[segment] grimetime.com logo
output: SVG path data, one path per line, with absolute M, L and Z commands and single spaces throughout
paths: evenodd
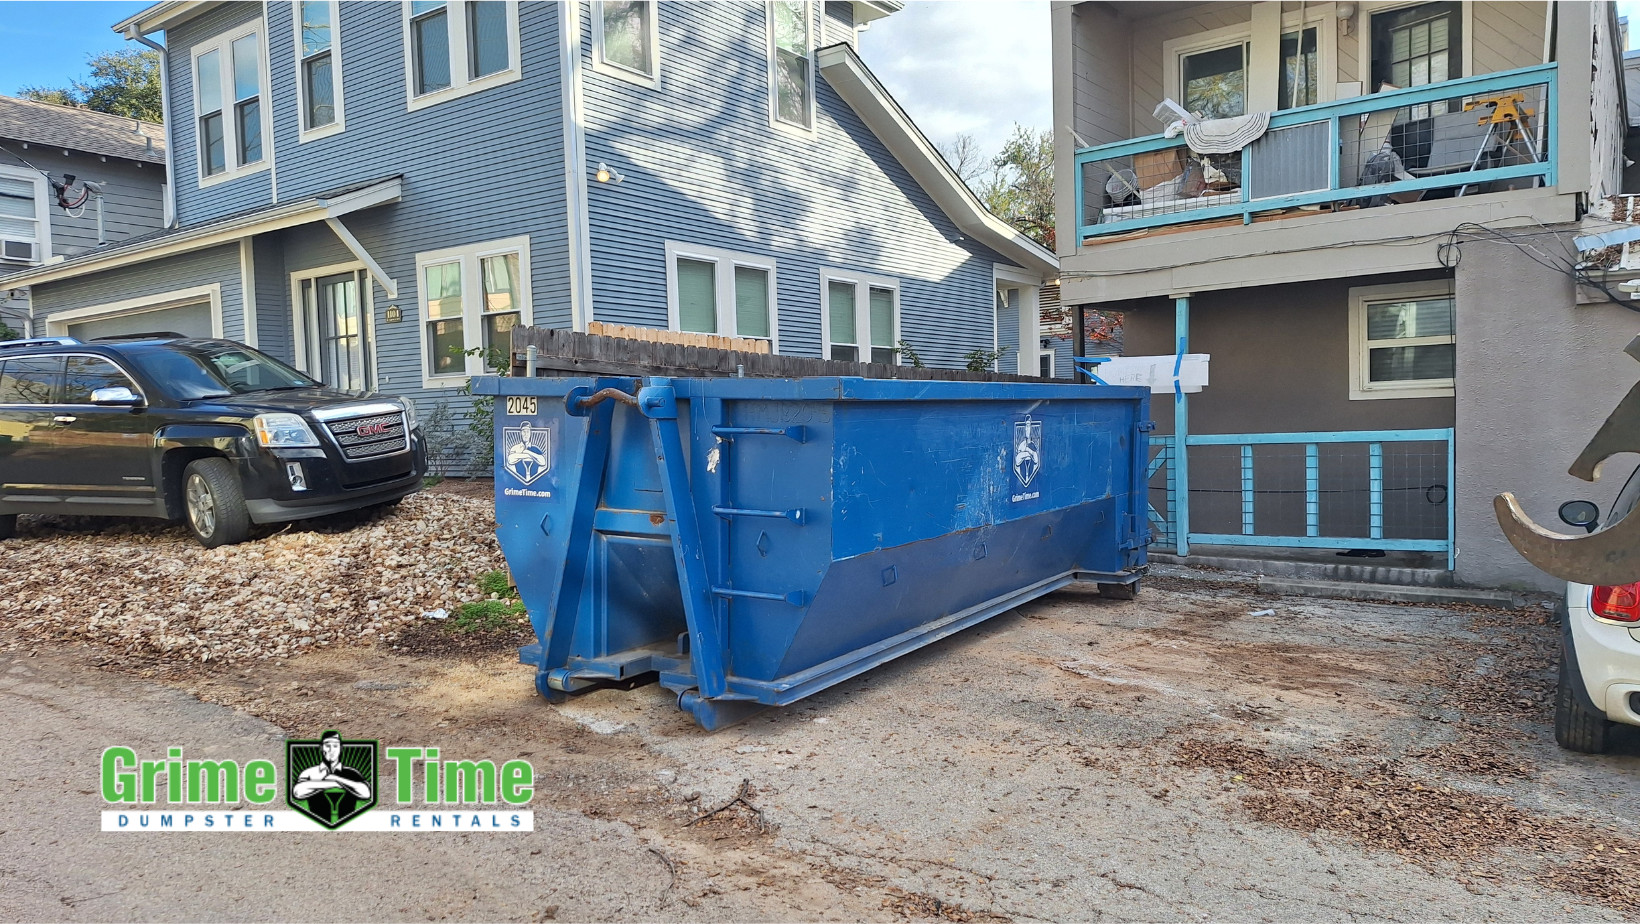
M 246 762 L 185 757 L 182 747 L 168 747 L 164 757 L 144 759 L 135 748 L 117 745 L 104 749 L 101 762 L 101 792 L 105 801 L 118 807 L 101 812 L 103 832 L 233 831 L 393 831 L 520 832 L 533 830 L 533 811 L 522 809 L 533 797 L 534 769 L 528 760 L 442 759 L 438 748 L 422 746 L 380 748 L 377 740 L 343 738 L 338 730 L 328 730 L 315 739 L 291 739 L 286 742 L 284 785 L 274 761 L 262 759 Z M 394 763 L 393 808 L 385 808 L 387 793 L 380 792 L 379 756 Z M 282 793 L 286 808 L 275 808 Z M 421 806 L 416 804 L 419 776 Z

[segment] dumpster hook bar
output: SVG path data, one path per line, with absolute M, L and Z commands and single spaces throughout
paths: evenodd
M 722 597 L 737 597 L 784 602 L 794 606 L 800 607 L 804 605 L 806 598 L 803 591 L 795 591 L 785 594 L 739 590 L 725 587 L 715 586 L 711 588 L 713 594 Z
M 787 437 L 801 444 L 806 442 L 806 432 L 805 427 L 798 425 L 784 428 L 754 427 L 717 426 L 712 427 L 712 433 L 719 436 L 750 435 L 771 435 Z
M 607 387 L 589 395 L 579 395 L 571 393 L 569 404 L 569 411 L 582 417 L 594 406 L 606 400 L 615 400 L 633 407 L 639 407 L 638 399 L 633 395 L 615 387 Z
M 803 524 L 807 518 L 804 508 L 796 508 L 788 510 L 773 510 L 734 508 L 719 506 L 715 506 L 711 509 L 717 515 L 724 518 L 742 517 L 783 518 L 799 525 Z

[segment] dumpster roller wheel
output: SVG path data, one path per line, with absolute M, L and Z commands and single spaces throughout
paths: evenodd
M 768 708 L 766 704 L 744 700 L 709 700 L 702 698 L 697 690 L 690 689 L 679 692 L 678 701 L 679 709 L 693 716 L 700 727 L 710 732 L 737 724 Z
M 1098 583 L 1097 587 L 1101 596 L 1112 599 L 1121 600 L 1134 600 L 1139 592 L 1139 581 L 1134 581 L 1129 583 Z

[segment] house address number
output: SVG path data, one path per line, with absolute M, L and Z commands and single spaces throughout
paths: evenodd
M 537 414 L 537 396 L 506 396 L 506 415 L 533 416 Z

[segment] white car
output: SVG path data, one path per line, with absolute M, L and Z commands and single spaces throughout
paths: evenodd
M 1562 615 L 1562 652 L 1555 712 L 1555 740 L 1566 749 L 1587 753 L 1603 753 L 1607 748 L 1615 723 L 1640 726 L 1640 582 L 1617 586 L 1597 586 L 1568 582 Z M 1640 499 L 1640 470 L 1628 480 L 1612 506 L 1607 528 L 1631 513 Z M 1587 501 L 1572 501 L 1561 506 L 1561 520 L 1594 531 L 1598 526 L 1599 508 Z

